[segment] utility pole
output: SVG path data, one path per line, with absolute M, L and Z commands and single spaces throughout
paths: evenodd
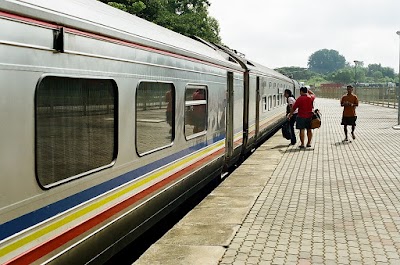
M 355 60 L 354 59 L 355 67 L 355 82 L 354 84 L 356 87 L 357 83 L 357 65 L 361 63 L 361 61 Z
M 357 95 L 357 65 L 362 63 L 362 61 L 354 60 L 355 65 L 354 70 L 355 68 L 355 78 L 354 87 L 354 91 Z

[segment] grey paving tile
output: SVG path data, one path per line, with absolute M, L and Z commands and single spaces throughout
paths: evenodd
M 312 148 L 304 151 L 294 147 L 289 147 L 279 132 L 256 150 L 250 158 L 227 178 L 195 212 L 197 216 L 202 216 L 201 211 L 210 208 L 213 214 L 204 219 L 209 222 L 200 232 L 205 233 L 206 228 L 214 229 L 224 227 L 222 231 L 214 230 L 229 239 L 229 229 L 217 223 L 237 225 L 232 239 L 227 244 L 225 254 L 220 257 L 219 264 L 344 264 L 400 264 L 400 177 L 400 145 L 392 143 L 400 143 L 400 131 L 392 130 L 392 125 L 397 124 L 397 110 L 363 104 L 357 109 L 358 115 L 356 131 L 357 139 L 343 144 L 343 129 L 340 124 L 341 108 L 336 100 L 316 99 L 316 105 L 323 113 L 322 127 L 314 132 Z M 188 224 L 179 224 L 186 239 L 184 244 L 214 244 L 219 247 L 222 241 L 214 240 L 202 240 L 198 243 L 190 237 Z M 234 193 L 233 198 L 229 200 L 230 193 Z M 248 200 L 240 201 L 246 195 Z M 160 240 L 164 245 L 169 242 Z M 234 212 L 235 208 L 242 210 Z M 224 222 L 224 212 L 227 216 Z M 214 222 L 213 216 L 217 216 Z

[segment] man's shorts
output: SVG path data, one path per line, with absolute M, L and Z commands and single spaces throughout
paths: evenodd
M 356 126 L 356 124 L 357 116 L 352 116 L 354 117 L 342 117 L 342 120 L 341 125 L 349 125 Z
M 298 117 L 297 115 L 296 122 L 296 129 L 310 129 L 311 127 L 311 118 L 306 118 Z

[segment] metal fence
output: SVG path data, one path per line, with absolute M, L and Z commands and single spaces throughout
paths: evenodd
M 398 103 L 399 87 L 356 87 L 354 90 L 354 94 L 356 94 L 360 102 L 388 107 L 393 108 L 398 108 Z M 347 93 L 346 87 L 345 86 L 341 88 L 329 88 L 323 87 L 325 88 L 315 88 L 314 91 L 317 95 L 319 97 L 336 99 L 340 99 L 343 95 Z

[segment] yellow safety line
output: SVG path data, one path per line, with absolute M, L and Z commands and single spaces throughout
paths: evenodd
M 214 147 L 210 147 L 196 154 L 186 158 L 164 169 L 153 174 L 148 177 L 133 184 L 125 188 L 120 191 L 113 194 L 82 209 L 65 217 L 60 220 L 37 231 L 5 247 L 0 249 L 0 257 L 4 256 L 13 251 L 63 226 L 69 223 L 106 204 L 120 197 L 137 188 L 138 188 L 178 167 L 191 161 L 215 149 L 219 149 L 225 142 L 222 142 L 215 145 Z

